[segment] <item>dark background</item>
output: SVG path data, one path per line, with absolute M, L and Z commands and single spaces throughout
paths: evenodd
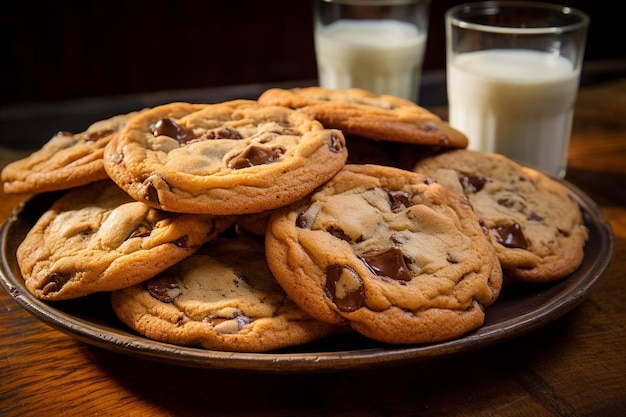
M 3 3 L 3 11 L 0 17 L 2 70 L 1 106 L 39 102 L 49 102 L 98 96 L 115 96 L 167 90 L 198 89 L 236 84 L 275 83 L 296 80 L 315 80 L 317 76 L 313 42 L 313 26 L 310 0 L 228 0 L 180 1 L 171 0 L 131 1 L 111 0 L 104 2 L 76 1 L 32 2 L 9 0 Z M 626 37 L 620 15 L 608 9 L 604 1 L 565 1 L 561 3 L 582 9 L 591 15 L 591 23 L 583 72 L 593 72 L 594 80 L 626 75 Z M 442 71 L 445 65 L 444 28 L 443 16 L 446 9 L 463 1 L 432 0 L 431 17 L 423 72 Z

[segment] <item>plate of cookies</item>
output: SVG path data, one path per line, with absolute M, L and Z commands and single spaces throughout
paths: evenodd
M 2 169 L 4 192 L 32 194 L 0 228 L 0 281 L 7 292 L 24 308 L 41 321 L 84 342 L 119 353 L 182 366 L 282 373 L 368 368 L 417 361 L 481 348 L 527 333 L 560 317 L 582 302 L 607 270 L 615 246 L 612 230 L 593 201 L 573 185 L 499 155 L 467 150 L 467 138 L 433 113 L 409 101 L 356 89 L 334 90 L 313 88 L 269 89 L 256 100 L 235 100 L 213 104 L 169 103 L 95 122 L 82 133 L 59 132 L 36 152 Z

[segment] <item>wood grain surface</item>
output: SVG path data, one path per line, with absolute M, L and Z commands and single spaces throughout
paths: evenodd
M 308 416 L 619 416 L 626 415 L 626 364 L 624 351 L 626 336 L 626 80 L 586 88 L 580 92 L 576 108 L 567 179 L 593 198 L 612 227 L 615 235 L 615 251 L 610 267 L 603 278 L 582 303 L 566 315 L 535 331 L 487 348 L 421 363 L 379 369 L 308 374 L 277 374 L 217 371 L 167 365 L 123 355 L 86 344 L 52 328 L 30 315 L 4 291 L 0 290 L 0 416 Z M 24 196 L 0 194 L 0 221 L 5 221 Z

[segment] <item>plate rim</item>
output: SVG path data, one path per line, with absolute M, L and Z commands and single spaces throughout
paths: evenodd
M 135 357 L 182 366 L 228 370 L 241 370 L 280 373 L 307 371 L 332 371 L 350 369 L 358 369 L 400 364 L 476 350 L 520 336 L 549 323 L 564 315 L 582 302 L 604 275 L 613 258 L 615 239 L 612 228 L 595 202 L 579 188 L 565 180 L 558 180 L 570 190 L 579 204 L 587 223 L 592 223 L 599 232 L 599 253 L 608 255 L 594 259 L 589 272 L 576 280 L 572 286 L 559 294 L 556 299 L 536 309 L 503 321 L 483 326 L 461 337 L 447 341 L 422 345 L 373 347 L 360 350 L 343 350 L 312 352 L 272 352 L 254 353 L 221 351 L 175 345 L 157 341 L 109 327 L 104 329 L 96 323 L 70 315 L 37 298 L 26 289 L 20 273 L 19 279 L 12 273 L 7 256 L 7 245 L 8 233 L 26 206 L 38 195 L 34 195 L 18 205 L 0 228 L 0 283 L 12 298 L 23 308 L 36 318 L 55 329 L 90 345 Z M 574 275 L 557 282 L 572 280 Z M 555 306 L 556 300 L 562 302 Z

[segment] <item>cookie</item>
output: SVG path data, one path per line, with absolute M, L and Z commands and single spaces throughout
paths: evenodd
M 60 131 L 38 150 L 23 158 L 8 164 L 2 171 L 1 178 L 3 185 L 4 193 L 38 193 L 68 189 L 108 178 L 103 161 L 104 148 L 114 135 L 122 129 L 131 118 L 142 112 L 138 111 L 115 116 L 105 120 L 98 121 L 92 124 L 82 133 L 74 134 L 64 131 Z
M 75 298 L 97 292 L 108 291 L 136 284 L 153 276 L 196 251 L 205 243 L 231 225 L 233 220 L 225 216 L 191 215 L 164 212 L 134 200 L 111 181 L 105 180 L 70 190 L 53 203 L 36 222 L 17 249 L 16 258 L 27 289 L 38 298 L 44 300 L 63 300 Z
M 338 327 L 312 319 L 288 297 L 273 277 L 267 266 L 263 240 L 244 234 L 237 236 L 221 237 L 183 261 L 144 283 L 112 292 L 112 305 L 115 313 L 121 321 L 137 332 L 149 338 L 178 345 L 197 346 L 214 350 L 244 352 L 262 352 L 301 344 L 324 337 L 338 331 Z
M 155 108 L 132 120 L 119 135 L 114 138 L 105 149 L 105 168 L 112 179 L 137 200 L 168 211 L 221 215 L 257 213 L 289 204 L 303 197 L 331 177 L 345 164 L 347 153 L 344 135 L 338 130 L 326 129 L 318 122 L 299 112 L 283 107 L 262 105 L 252 100 L 235 100 L 206 106 L 198 111 L 196 106 L 184 103 L 173 103 Z
M 335 90 L 318 87 L 288 89 L 274 88 L 264 91 L 258 99 L 260 103 L 283 106 L 299 110 L 318 120 L 327 128 L 334 128 L 342 130 L 346 136 L 353 135 L 379 140 L 409 143 L 419 145 L 452 148 L 465 148 L 468 143 L 467 137 L 434 114 L 428 110 L 410 101 L 389 95 L 377 95 L 365 90 L 354 88 L 343 90 Z
M 348 164 L 329 181 L 305 199 L 271 215 L 266 234 L 267 261 L 273 274 L 289 296 L 314 318 L 334 324 L 346 323 L 364 336 L 387 343 L 406 344 L 442 341 L 460 336 L 484 324 L 484 309 L 493 303 L 499 295 L 502 282 L 502 273 L 493 247 L 469 203 L 423 175 L 385 166 Z
M 584 246 L 589 235 L 579 206 L 565 185 L 534 169 L 523 166 L 501 155 L 469 150 L 454 150 L 425 158 L 414 167 L 415 171 L 431 176 L 451 190 L 468 198 L 488 228 L 499 258 L 506 276 L 514 280 L 534 282 L 548 282 L 566 277 L 579 267 L 584 257 Z

